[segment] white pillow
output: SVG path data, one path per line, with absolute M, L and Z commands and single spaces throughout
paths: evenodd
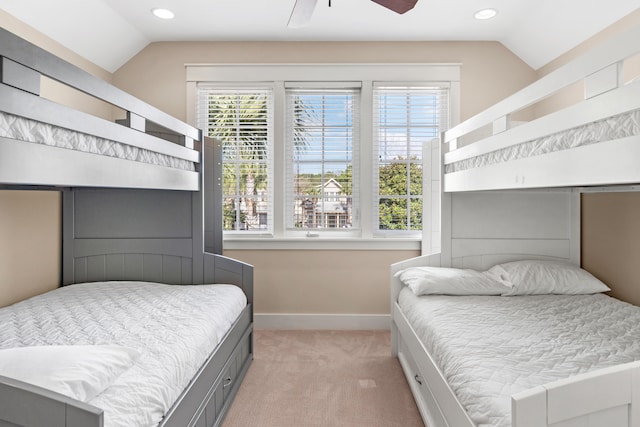
M 135 349 L 112 345 L 75 345 L 73 346 L 34 346 L 20 347 L 0 350 L 0 375 L 8 377 L 45 388 L 84 402 L 91 400 L 112 384 L 115 379 L 132 366 L 141 354 Z
M 402 270 L 395 274 L 403 283 L 410 288 L 415 295 L 432 295 L 436 294 L 447 295 L 500 295 L 509 289 L 505 283 L 500 282 L 498 278 L 486 272 L 481 272 L 469 269 L 446 268 L 442 267 L 413 267 Z
M 590 294 L 609 291 L 608 287 L 593 275 L 577 266 L 571 264 L 554 261 L 536 260 L 524 260 L 499 264 L 489 269 L 488 272 L 500 278 L 503 282 L 511 284 L 511 288 L 501 295 L 569 294 L 573 295 L 582 294 Z

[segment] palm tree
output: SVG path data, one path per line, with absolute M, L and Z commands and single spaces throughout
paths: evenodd
M 222 141 L 223 147 L 224 171 L 223 182 L 226 199 L 224 209 L 225 225 L 224 230 L 246 228 L 259 223 L 257 196 L 267 191 L 269 141 L 268 124 L 270 120 L 269 101 L 266 93 L 233 91 L 226 93 L 211 94 L 209 99 L 208 122 L 209 135 Z M 295 147 L 307 146 L 307 136 L 302 126 L 294 126 L 293 141 Z M 296 119 L 309 121 L 310 114 L 301 99 L 295 99 L 294 103 L 302 114 Z
M 256 198 L 260 191 L 266 191 L 267 179 L 266 161 L 268 154 L 269 135 L 267 134 L 268 124 L 268 100 L 266 95 L 253 93 L 232 93 L 221 95 L 211 95 L 209 99 L 209 120 L 208 127 L 210 135 L 222 141 L 223 146 L 224 172 L 223 180 L 225 199 L 225 229 L 239 229 L 243 226 L 248 227 L 252 224 L 257 224 L 258 216 Z

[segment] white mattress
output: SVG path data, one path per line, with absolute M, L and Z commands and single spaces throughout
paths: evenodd
M 133 146 L 63 128 L 17 116 L 4 112 L 0 112 L 0 136 L 17 140 L 41 144 L 118 158 L 189 171 L 196 170 L 193 162 Z
M 626 137 L 640 134 L 640 110 L 635 110 L 605 119 L 533 140 L 460 161 L 445 165 L 445 173 L 449 173 L 530 157 L 553 152 Z
M 470 417 L 479 427 L 492 426 L 507 427 L 511 425 L 511 395 L 545 383 L 593 370 L 640 359 L 640 308 L 624 303 L 602 294 L 573 296 L 567 295 L 550 295 L 503 297 L 487 296 L 433 296 L 417 297 L 405 287 L 399 297 L 399 304 Z
M 0 309 L 0 348 L 7 348 L 40 345 L 87 345 L 116 344 L 137 349 L 141 354 L 135 365 L 118 377 L 111 386 L 88 403 L 105 410 L 105 427 L 119 427 L 152 426 L 158 423 L 232 325 L 246 305 L 246 297 L 240 288 L 230 285 L 206 285 L 186 286 L 154 284 L 138 282 L 102 282 L 68 286 Z

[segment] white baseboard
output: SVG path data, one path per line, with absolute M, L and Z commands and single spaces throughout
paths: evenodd
M 254 329 L 261 329 L 284 330 L 390 330 L 391 316 L 386 314 L 382 315 L 372 314 L 373 315 L 351 314 L 254 314 Z

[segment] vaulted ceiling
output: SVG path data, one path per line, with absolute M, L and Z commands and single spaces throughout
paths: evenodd
M 0 0 L 0 8 L 109 71 L 115 71 L 149 43 L 157 41 L 443 41 L 498 41 L 533 68 L 539 68 L 640 7 L 640 0 L 419 0 L 415 8 L 401 15 L 383 7 L 371 0 L 319 0 L 308 25 L 300 28 L 287 27 L 287 23 L 296 0 Z M 176 15 L 173 20 L 160 20 L 149 12 L 158 7 L 171 9 Z M 497 16 L 488 20 L 475 20 L 473 14 L 484 7 L 498 10 Z

